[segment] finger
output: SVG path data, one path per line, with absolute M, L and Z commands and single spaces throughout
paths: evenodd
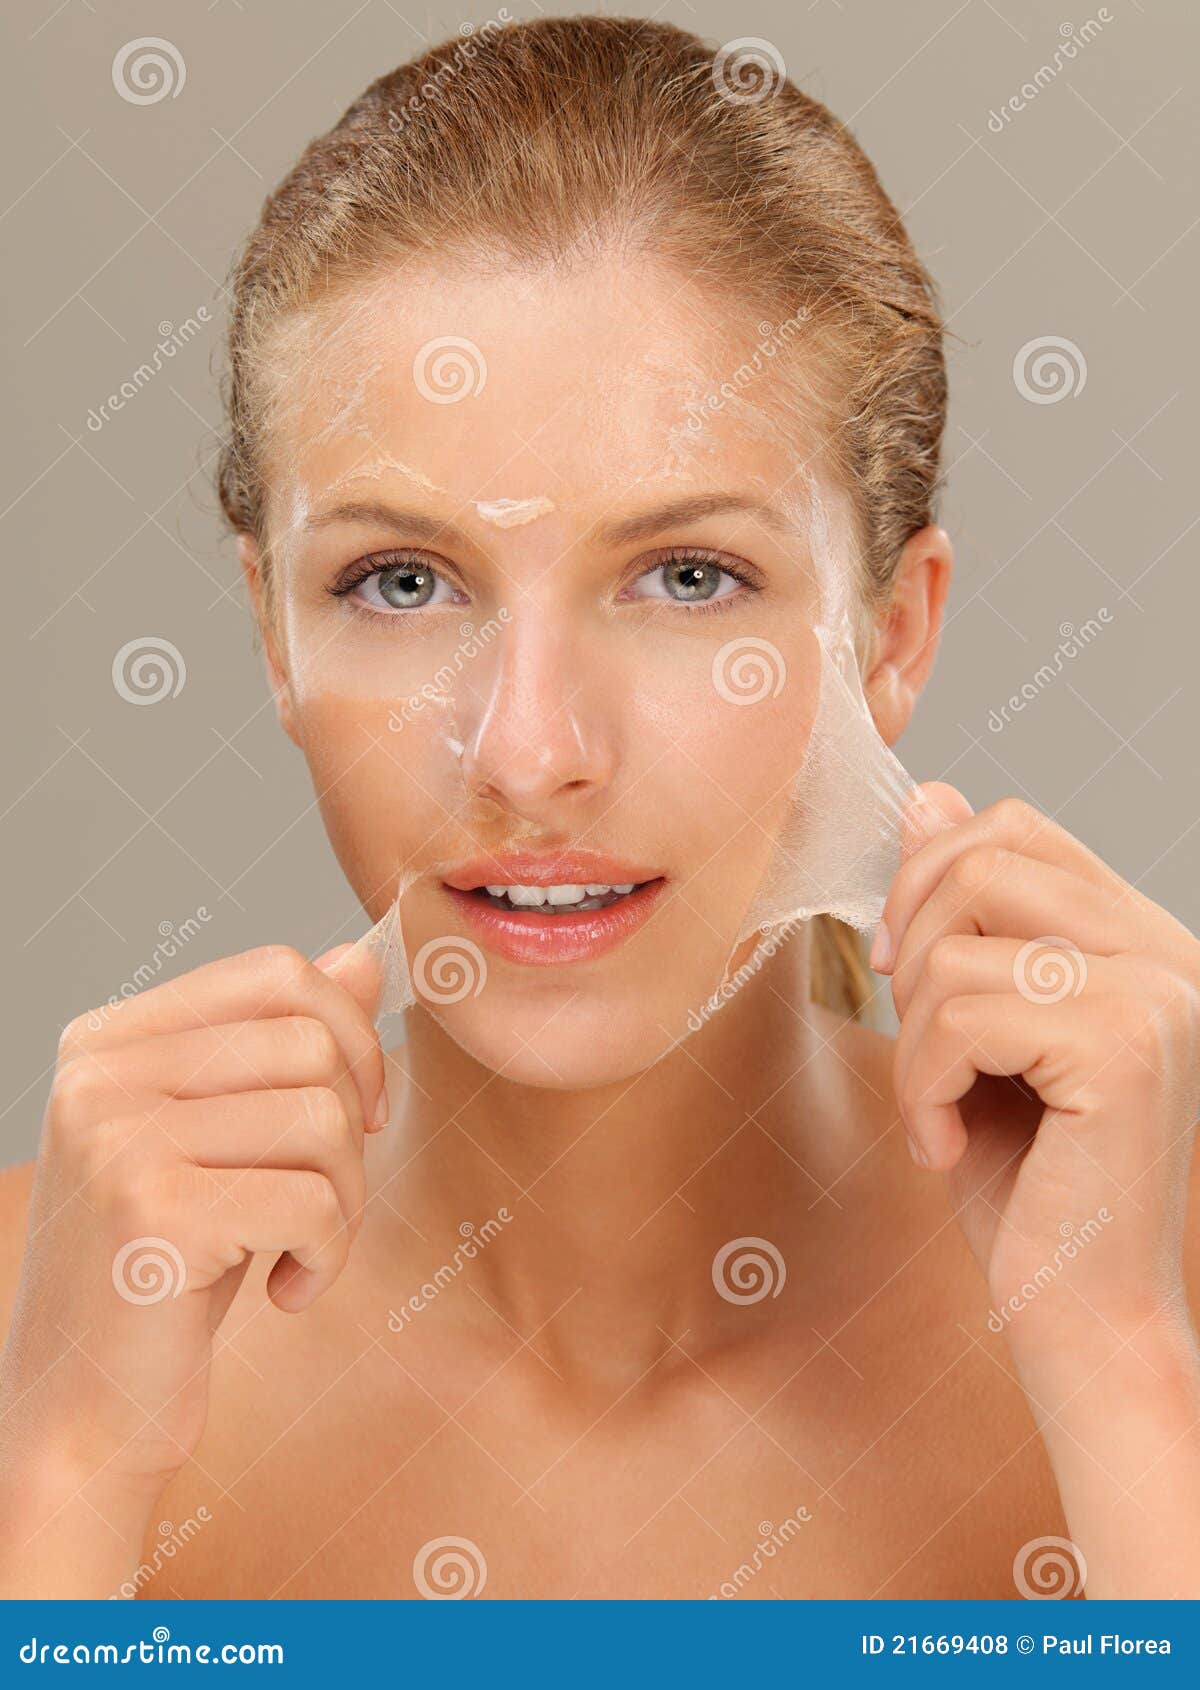
M 193 1176 L 203 1177 L 205 1192 L 212 1192 L 205 1223 L 210 1249 L 227 1270 L 248 1253 L 280 1253 L 268 1277 L 268 1294 L 280 1309 L 294 1313 L 310 1305 L 332 1285 L 344 1267 L 350 1243 L 338 1195 L 330 1181 L 314 1171 L 260 1168 L 190 1170 Z
M 235 1092 L 348 1083 L 356 1116 L 361 1120 L 361 1108 L 340 1044 L 325 1021 L 299 1015 L 241 1022 L 155 1036 L 96 1055 L 116 1084 L 131 1094 L 150 1093 L 181 1099 L 216 1097 Z
M 1065 960 L 1081 951 L 1109 957 L 1135 946 L 1138 931 L 1128 912 L 1118 915 L 1106 893 L 1069 872 L 995 846 L 978 847 L 957 857 L 938 885 L 909 922 L 892 969 L 894 996 L 898 1013 L 904 1014 L 931 946 L 951 934 L 971 934 L 1010 938 L 1041 945 L 1056 945 Z M 1057 937 L 1065 927 L 1068 937 Z
M 1127 993 L 1137 978 L 1127 963 L 1047 946 L 1035 948 L 1013 939 L 950 934 L 934 943 L 928 950 L 901 1020 L 894 1060 L 895 1081 L 898 1088 L 904 1085 L 913 1056 L 938 1009 L 951 998 L 987 994 L 1015 994 L 1045 1007 L 1082 993 L 1086 985 L 1089 1001 L 1112 992 Z
M 347 1111 L 342 1097 L 332 1088 L 315 1086 L 284 1090 L 235 1093 L 223 1098 L 168 1103 L 155 1113 L 154 1122 L 158 1129 L 197 1166 L 212 1169 L 270 1168 L 308 1170 L 324 1175 L 336 1191 L 343 1216 L 353 1235 L 357 1233 L 366 1196 L 361 1130 Z M 238 1197 L 238 1189 L 221 1187 Z
M 891 884 L 880 924 L 886 935 L 878 962 L 873 955 L 872 965 L 882 972 L 889 972 L 900 952 L 909 925 L 916 913 L 963 853 L 977 846 L 997 846 L 1070 871 L 1112 895 L 1125 886 L 1119 877 L 1078 841 L 1052 821 L 1021 801 L 1009 798 L 974 815 L 969 814 L 925 841 L 906 859 Z
M 357 997 L 299 953 L 287 947 L 269 946 L 204 966 L 115 1005 L 98 1030 L 88 1028 L 86 1016 L 68 1030 L 67 1049 L 74 1038 L 82 1049 L 106 1050 L 138 1038 L 254 1019 L 302 1015 L 325 1021 L 339 1042 L 347 1068 L 359 1090 L 364 1120 L 373 1124 L 385 1103 L 383 1055 L 374 1023 Z M 355 980 L 364 989 L 365 970 Z
M 940 1005 L 912 1053 L 903 1082 L 897 1086 L 897 1103 L 908 1131 L 920 1149 L 924 1165 L 944 1172 L 955 1166 L 966 1146 L 967 1136 L 958 1105 L 981 1075 L 1020 1076 L 1035 1090 L 1045 1106 L 1060 1115 L 1082 1114 L 1111 1056 L 1112 1037 L 1108 1017 L 1098 1017 L 1092 1004 L 1074 999 L 1051 1005 L 993 993 L 956 996 Z

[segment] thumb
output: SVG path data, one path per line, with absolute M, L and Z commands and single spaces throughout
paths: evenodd
M 918 785 L 902 819 L 901 828 L 902 861 L 906 861 L 938 833 L 971 817 L 975 813 L 964 795 L 949 783 L 933 781 Z
M 353 997 L 373 1021 L 382 986 L 382 973 L 381 960 L 364 941 L 338 945 L 314 959 L 314 965 L 325 972 Z

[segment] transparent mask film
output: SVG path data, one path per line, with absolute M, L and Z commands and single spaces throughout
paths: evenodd
M 864 695 L 859 664 L 865 631 L 856 558 L 844 510 L 832 508 L 803 464 L 775 499 L 791 516 L 809 585 L 804 611 L 749 634 L 744 620 L 656 603 L 560 619 L 552 639 L 540 580 L 494 570 L 486 593 L 465 592 L 470 577 L 425 579 L 419 562 L 332 590 L 328 571 L 305 561 L 313 496 L 300 475 L 284 486 L 285 527 L 275 551 L 279 640 L 291 687 L 312 730 L 307 750 L 327 824 L 338 817 L 338 787 L 369 777 L 379 785 L 381 829 L 400 812 L 422 817 L 423 831 L 400 848 L 379 839 L 369 870 L 338 853 L 375 923 L 359 943 L 382 964 L 381 1018 L 420 1004 L 449 1028 L 496 984 L 511 992 L 542 990 L 544 970 L 493 957 L 471 930 L 461 900 L 515 882 L 499 860 L 530 852 L 546 859 L 561 902 L 521 919 L 530 925 L 580 921 L 591 910 L 646 895 L 644 884 L 598 891 L 604 876 L 579 884 L 567 871 L 573 854 L 593 852 L 658 869 L 654 845 L 672 805 L 686 816 L 695 865 L 680 879 L 663 864 L 650 913 L 616 949 L 562 964 L 556 989 L 583 994 L 628 971 L 654 970 L 669 911 L 690 916 L 670 926 L 671 959 L 690 984 L 675 1025 L 663 1027 L 662 1053 L 704 1025 L 802 924 L 825 913 L 867 933 L 876 925 L 901 856 L 901 828 L 917 796 L 914 782 L 877 732 Z M 321 488 L 323 506 L 335 492 L 360 500 L 374 486 L 445 495 L 423 468 L 379 451 L 363 429 L 349 471 Z M 554 511 L 569 517 L 571 500 L 557 484 L 551 492 L 450 501 L 488 532 L 528 534 Z M 362 746 L 352 765 L 322 766 L 323 720 L 334 717 Z M 666 464 L 691 472 L 700 456 L 686 423 L 674 431 Z M 735 893 L 713 905 L 705 886 L 736 860 Z M 357 411 L 353 392 L 330 419 L 345 434 Z M 721 774 L 711 771 L 705 749 L 715 735 L 726 747 Z M 574 785 L 590 793 L 577 803 L 547 800 Z M 436 535 L 417 549 L 451 557 Z

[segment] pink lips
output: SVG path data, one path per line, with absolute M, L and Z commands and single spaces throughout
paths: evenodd
M 550 966 L 592 960 L 619 946 L 645 923 L 666 883 L 659 870 L 596 853 L 571 850 L 560 853 L 515 853 L 477 859 L 448 875 L 443 883 L 469 930 L 493 953 L 520 966 Z M 530 911 L 497 909 L 473 890 L 487 884 L 542 886 L 585 884 L 635 885 L 637 889 L 604 909 L 564 912 L 549 916 Z

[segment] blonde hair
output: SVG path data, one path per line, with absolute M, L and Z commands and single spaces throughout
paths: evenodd
M 946 403 L 942 324 L 932 284 L 866 155 L 829 110 L 784 79 L 748 86 L 722 54 L 674 25 L 638 19 L 582 16 L 483 26 L 475 36 L 447 41 L 373 82 L 329 132 L 315 139 L 267 202 L 233 272 L 226 396 L 228 431 L 217 474 L 221 504 L 233 529 L 252 534 L 269 561 L 266 528 L 267 340 L 282 320 L 327 305 L 371 277 L 415 259 L 520 267 L 561 265 L 609 250 L 652 255 L 728 301 L 773 321 L 803 316 L 805 347 L 816 346 L 825 451 L 851 497 L 861 543 L 864 600 L 878 611 L 887 603 L 900 552 L 909 537 L 932 520 Z M 819 919 L 813 949 L 813 994 L 821 1001 L 856 1016 L 870 996 L 859 936 L 830 918 Z M 802 384 L 805 423 L 812 423 L 814 359 Z

